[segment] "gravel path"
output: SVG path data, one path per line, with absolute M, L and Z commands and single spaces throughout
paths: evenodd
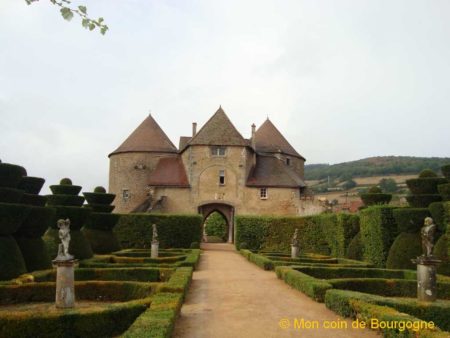
M 273 271 L 265 271 L 248 261 L 234 250 L 234 246 L 229 244 L 202 244 L 203 253 L 198 268 L 194 273 L 193 281 L 181 311 L 181 316 L 177 319 L 174 336 L 178 338 L 241 338 L 302 337 L 333 337 L 338 338 L 359 337 L 380 337 L 375 332 L 365 329 L 351 329 L 351 321 L 340 318 L 333 312 L 327 309 L 324 304 L 317 303 L 277 278 Z M 300 325 L 303 318 L 305 325 L 318 323 L 319 328 L 301 329 L 293 327 L 295 318 Z M 347 325 L 348 329 L 326 329 L 322 327 L 327 324 Z M 290 327 L 284 329 L 279 326 L 280 319 L 288 319 L 282 323 Z

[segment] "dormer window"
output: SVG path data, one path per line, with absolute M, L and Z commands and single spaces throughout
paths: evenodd
M 214 146 L 216 147 L 211 147 L 211 152 L 212 156 L 225 156 L 226 154 L 226 147 Z
M 286 158 L 286 165 L 289 166 L 291 165 L 291 159 L 290 158 Z

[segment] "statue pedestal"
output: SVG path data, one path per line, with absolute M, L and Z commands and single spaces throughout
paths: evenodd
M 159 242 L 152 242 L 151 245 L 151 258 L 158 258 L 159 250 Z
M 442 261 L 432 256 L 420 256 L 415 259 L 410 260 L 415 264 L 417 264 L 417 293 L 419 301 L 434 302 L 437 298 L 437 288 L 436 273 L 437 267 Z
M 291 246 L 291 258 L 298 258 L 299 254 L 299 246 Z
M 73 259 L 69 260 L 52 260 L 53 266 L 57 268 L 56 281 L 56 295 L 55 304 L 57 308 L 73 308 L 75 304 L 74 276 L 74 267 L 78 266 L 78 260 Z

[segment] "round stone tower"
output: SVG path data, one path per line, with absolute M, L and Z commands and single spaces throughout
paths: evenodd
M 109 192 L 117 195 L 114 201 L 115 208 L 114 212 L 123 213 L 131 212 L 148 198 L 148 181 L 150 173 L 154 170 L 160 158 L 177 156 L 178 150 L 150 114 L 119 147 L 109 155 L 110 162 L 109 183 Z

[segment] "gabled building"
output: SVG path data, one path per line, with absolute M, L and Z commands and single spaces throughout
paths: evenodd
M 118 195 L 114 203 L 118 212 L 201 213 L 206 217 L 213 211 L 218 211 L 227 219 L 229 227 L 229 240 L 233 242 L 233 218 L 237 214 L 280 215 L 298 215 L 303 213 L 305 199 L 304 166 L 305 158 L 294 149 L 268 118 L 257 131 L 253 124 L 251 139 L 244 139 L 220 107 L 197 133 L 197 123 L 193 123 L 192 135 L 180 137 L 178 150 L 173 144 L 152 116 L 148 116 L 134 132 L 114 151 L 110 155 L 110 170 L 109 191 Z

